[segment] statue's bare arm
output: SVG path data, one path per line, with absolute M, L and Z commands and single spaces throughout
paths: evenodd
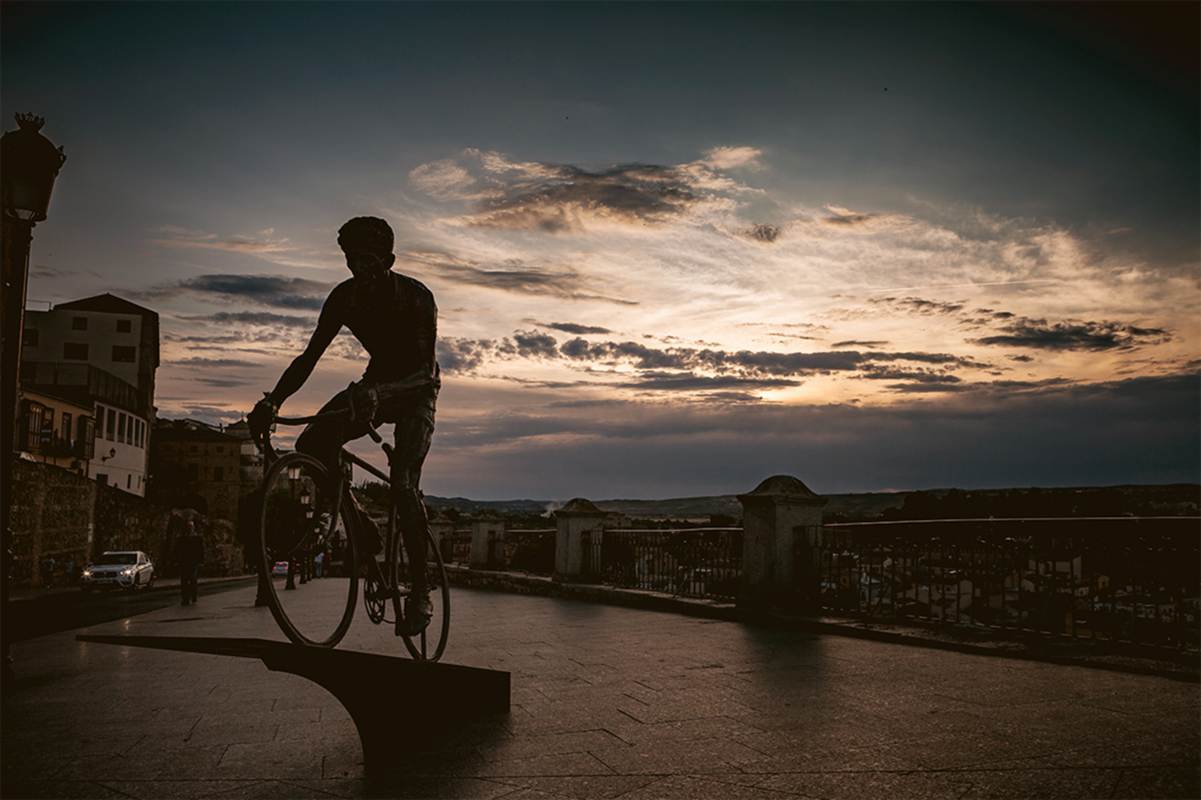
M 269 396 L 272 402 L 278 407 L 289 397 L 301 388 L 311 374 L 318 361 L 342 327 L 341 298 L 335 293 L 331 293 L 324 304 L 315 330 L 305 350 L 297 356 L 284 372 Z

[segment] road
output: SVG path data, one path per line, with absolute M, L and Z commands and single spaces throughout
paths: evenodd
M 58 592 L 12 601 L 10 608 L 12 641 L 19 641 L 59 631 L 91 626 L 104 622 L 142 614 L 179 603 L 179 591 L 176 585 L 156 587 L 134 593 L 119 591 L 105 591 L 85 594 L 81 591 Z M 254 576 L 246 576 L 244 579 L 200 584 L 197 594 L 201 597 L 241 588 L 254 583 Z

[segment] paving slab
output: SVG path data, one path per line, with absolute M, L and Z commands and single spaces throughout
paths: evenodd
M 510 671 L 513 708 L 507 716 L 461 726 L 450 735 L 396 753 L 396 764 L 406 778 L 396 791 L 401 797 L 536 798 L 823 798 L 1198 797 L 1201 756 L 1201 686 L 1172 679 L 904 646 L 900 644 L 783 630 L 575 600 L 454 588 L 448 662 Z M 320 687 L 294 675 L 272 672 L 254 660 L 76 642 L 72 630 L 15 644 L 17 682 L 3 699 L 3 797 L 241 798 L 361 797 L 366 790 L 357 733 L 346 711 Z M 284 640 L 267 610 L 253 607 L 253 585 L 179 607 L 88 628 L 88 633 L 248 637 Z M 341 647 L 404 656 L 403 644 L 359 614 Z M 315 602 L 325 602 L 321 580 L 301 588 Z M 420 726 L 421 720 L 397 719 L 397 726 Z

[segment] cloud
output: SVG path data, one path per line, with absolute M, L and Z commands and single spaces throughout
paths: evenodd
M 1044 319 L 1021 318 L 1000 327 L 1007 333 L 979 338 L 972 341 L 980 344 L 994 346 L 1012 346 L 1048 350 L 1073 351 L 1098 351 L 1114 349 L 1131 349 L 1138 346 L 1164 343 L 1172 338 L 1169 332 L 1160 328 L 1145 328 L 1112 321 L 1093 322 L 1070 320 L 1052 323 Z
M 965 384 L 947 383 L 915 382 L 917 383 L 905 383 L 889 384 L 886 388 L 893 392 L 907 394 L 931 394 L 969 391 L 971 387 Z
M 166 297 L 186 293 L 223 300 L 234 300 L 267 306 L 300 310 L 317 310 L 322 307 L 325 295 L 332 288 L 331 284 L 290 276 L 272 275 L 206 274 L 134 294 L 139 297 L 154 298 Z
M 509 261 L 499 268 L 486 268 L 474 262 L 444 253 L 410 250 L 402 254 L 403 259 L 432 269 L 430 276 L 451 282 L 523 294 L 546 295 L 573 300 L 590 300 L 626 305 L 638 305 L 636 301 L 599 294 L 592 289 L 591 282 L 577 271 L 569 269 L 550 270 L 532 267 L 517 260 Z
M 675 165 L 638 163 L 620 164 L 593 170 L 576 165 L 516 161 L 501 153 L 468 148 L 453 159 L 443 159 L 418 166 L 409 175 L 414 185 L 434 198 L 472 200 L 475 204 L 458 220 L 467 225 L 483 228 L 523 230 L 555 234 L 581 232 L 594 225 L 613 224 L 643 226 L 659 226 L 703 207 L 730 205 L 729 195 L 752 191 L 723 174 L 725 170 L 758 166 L 759 149 L 743 146 L 712 148 L 702 159 Z
M 964 309 L 963 303 L 935 301 L 911 296 L 909 297 L 886 297 L 872 298 L 867 301 L 872 304 L 884 305 L 898 311 L 922 315 L 955 315 Z
M 159 230 L 165 238 L 152 239 L 154 243 L 169 246 L 208 249 L 239 253 L 260 254 L 283 253 L 295 250 L 286 237 L 276 237 L 273 228 L 268 228 L 251 235 L 238 235 L 222 237 L 217 234 L 193 230 L 177 226 L 163 226 Z
M 213 368 L 248 367 L 261 368 L 263 364 L 256 362 L 232 358 L 216 358 L 191 357 L 180 359 L 174 359 L 166 362 L 164 366 L 203 368 Z
M 472 193 L 467 191 L 476 181 L 465 169 L 448 158 L 420 165 L 409 172 L 409 180 L 420 190 L 439 200 L 466 199 L 472 197 Z
M 763 223 L 757 223 L 752 225 L 745 231 L 745 235 L 749 238 L 755 241 L 768 244 L 775 242 L 781 235 L 782 230 L 779 226 Z
M 759 148 L 747 146 L 719 146 L 706 151 L 705 156 L 702 162 L 716 169 L 723 170 L 745 167 L 758 168 L 762 166 L 759 162 L 762 152 Z
M 440 368 L 446 373 L 470 373 L 482 365 L 484 361 L 495 349 L 495 342 L 491 340 L 482 340 L 465 338 L 439 337 L 436 344 L 436 355 Z
M 859 377 L 874 380 L 908 380 L 928 384 L 954 384 L 962 382 L 959 377 L 945 372 L 935 372 L 930 370 L 910 369 L 901 369 L 876 365 L 870 365 Z
M 663 497 L 747 491 L 771 473 L 794 474 L 820 493 L 898 488 L 1096 485 L 1196 482 L 1201 455 L 1201 376 L 1191 373 L 1087 385 L 1071 384 L 1032 386 L 1018 392 L 994 386 L 968 387 L 934 396 L 902 395 L 890 406 L 672 403 L 656 400 L 543 402 L 528 410 L 507 406 L 459 420 L 440 422 L 438 439 L 422 480 L 429 492 L 490 497 L 540 496 L 552 498 L 585 494 L 594 500 L 616 497 Z
M 829 205 L 825 207 L 826 214 L 817 219 L 822 224 L 848 227 L 861 225 L 868 223 L 881 217 L 883 215 L 853 211 L 839 206 Z
M 203 384 L 216 388 L 234 388 L 244 386 L 252 385 L 258 382 L 258 380 L 230 378 L 208 377 L 201 377 L 194 379 Z
M 316 317 L 305 317 L 279 314 L 270 312 L 219 312 L 210 315 L 198 317 L 191 317 L 187 319 L 209 321 L 221 324 L 240 323 L 250 325 L 289 328 L 310 329 L 316 326 Z
M 610 329 L 602 327 L 571 323 L 554 322 L 550 323 L 534 322 L 537 326 L 549 329 L 577 335 L 594 334 L 604 334 L 613 333 Z
M 658 391 L 680 391 L 689 392 L 707 390 L 748 389 L 776 389 L 800 386 L 800 381 L 781 378 L 749 378 L 734 376 L 708 376 L 689 373 L 655 372 L 644 372 L 635 379 L 617 384 L 624 388 Z M 749 397 L 758 400 L 756 396 L 739 393 L 741 397 Z
M 882 347 L 890 343 L 888 341 L 880 340 L 845 340 L 830 344 L 833 348 L 856 347 L 861 347 L 871 349 Z
M 868 352 L 850 351 L 812 352 L 730 351 L 713 349 L 679 348 L 658 349 L 630 341 L 589 342 L 579 337 L 563 342 L 559 351 L 569 359 L 607 363 L 628 362 L 640 369 L 696 369 L 709 370 L 722 374 L 737 372 L 754 375 L 797 376 L 855 370 L 868 363 L 904 361 L 952 366 L 983 366 L 972 359 L 949 354 L 917 352 Z
M 558 342 L 553 336 L 532 331 L 517 331 L 512 335 L 513 349 L 518 356 L 527 358 L 536 357 L 555 357 L 558 353 Z

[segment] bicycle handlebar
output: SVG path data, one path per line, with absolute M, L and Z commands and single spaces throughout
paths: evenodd
M 376 389 L 379 402 L 399 398 L 440 383 L 436 377 L 418 376 L 399 381 L 380 384 Z M 294 417 L 276 416 L 273 422 L 289 426 L 304 425 L 321 420 L 347 417 L 353 413 L 352 407 L 321 412 L 313 415 Z M 380 444 L 390 459 L 393 449 L 391 445 L 385 443 L 376 429 L 376 424 L 372 421 L 368 423 L 367 434 L 376 444 Z M 269 459 L 273 458 L 275 452 L 270 443 L 270 434 L 269 429 L 258 438 L 257 443 L 264 454 Z

